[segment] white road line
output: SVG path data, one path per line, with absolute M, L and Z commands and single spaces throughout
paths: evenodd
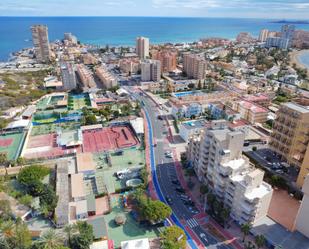
M 192 218 L 190 219 L 189 219 L 186 221 L 188 224 L 190 228 L 194 228 L 200 225 L 198 223 L 195 219 L 196 218 Z

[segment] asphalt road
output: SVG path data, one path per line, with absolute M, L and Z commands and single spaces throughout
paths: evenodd
M 138 94 L 134 94 L 135 98 L 142 100 L 144 103 L 143 109 L 148 113 L 150 120 L 152 124 L 153 136 L 155 140 L 156 145 L 154 148 L 156 168 L 158 181 L 162 192 L 165 197 L 169 196 L 172 200 L 172 203 L 170 205 L 173 211 L 173 214 L 180 220 L 185 220 L 188 227 L 193 231 L 203 244 L 206 248 L 213 249 L 217 248 L 222 249 L 232 248 L 225 245 L 218 241 L 198 224 L 197 220 L 193 216 L 197 214 L 192 213 L 189 209 L 180 198 L 179 193 L 174 189 L 178 186 L 172 183 L 172 179 L 177 179 L 177 174 L 175 165 L 173 159 L 165 156 L 165 151 L 172 151 L 172 149 L 167 141 L 166 136 L 168 133 L 167 128 L 164 120 L 159 120 L 157 117 L 160 112 L 157 107 L 153 102 L 153 101 L 146 97 Z

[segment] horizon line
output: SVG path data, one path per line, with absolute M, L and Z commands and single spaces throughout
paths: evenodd
M 74 18 L 78 17 L 81 18 L 102 17 L 106 17 L 106 18 L 110 17 L 125 18 L 171 18 L 169 19 L 178 18 L 188 18 L 194 19 L 192 18 L 201 19 L 221 18 L 232 19 L 245 19 L 266 20 L 271 20 L 271 21 L 275 20 L 300 21 L 309 21 L 309 19 L 305 19 L 287 18 L 275 18 L 253 17 L 237 17 L 225 16 L 227 17 L 221 16 L 208 17 L 202 16 L 119 16 L 115 15 L 115 16 L 94 15 L 88 15 L 90 16 L 84 15 L 70 15 L 66 16 L 58 15 L 60 16 L 54 15 L 41 15 L 43 16 L 38 15 L 20 16 L 8 15 L 10 16 L 0 15 L 0 18 L 6 17 L 7 18 L 36 18 L 60 18 L 58 17 Z

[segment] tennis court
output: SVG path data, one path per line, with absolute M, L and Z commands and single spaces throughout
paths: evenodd
M 19 156 L 24 139 L 25 138 L 24 133 L 10 133 L 6 134 L 1 134 L 0 137 L 0 153 L 5 153 L 7 156 L 8 160 L 16 160 Z
M 78 122 L 63 122 L 65 123 L 61 123 L 53 124 L 54 123 L 49 124 L 45 124 L 34 126 L 32 128 L 31 132 L 31 136 L 43 135 L 53 133 L 55 133 L 59 127 L 63 131 L 69 131 L 76 130 L 80 128 L 80 123 Z
M 74 110 L 80 110 L 84 107 L 90 107 L 91 105 L 90 101 L 89 96 L 88 94 L 82 94 L 72 95 L 72 93 L 69 97 L 68 103 L 69 109 Z
M 112 212 L 109 214 L 103 216 L 107 225 L 107 230 L 108 236 L 114 240 L 115 248 L 120 247 L 122 241 L 137 239 L 146 238 L 157 238 L 161 231 L 157 228 L 150 227 L 146 225 L 142 225 L 136 221 L 133 217 L 129 212 L 124 210 L 122 206 L 121 195 L 111 195 L 111 202 Z M 126 223 L 122 226 L 118 226 L 114 220 L 117 214 L 124 214 L 126 218 Z

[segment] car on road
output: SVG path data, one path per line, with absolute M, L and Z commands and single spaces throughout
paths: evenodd
M 168 151 L 166 153 L 165 151 L 165 156 L 168 158 L 172 158 L 172 152 Z
M 181 186 L 180 188 L 179 186 L 175 188 L 176 191 L 180 193 L 185 193 L 185 191 Z
M 174 204 L 173 203 L 172 198 L 168 195 L 167 194 L 166 199 L 167 203 L 170 205 Z
M 180 181 L 179 183 L 178 179 L 172 179 L 172 181 L 171 182 L 176 185 L 180 185 Z

